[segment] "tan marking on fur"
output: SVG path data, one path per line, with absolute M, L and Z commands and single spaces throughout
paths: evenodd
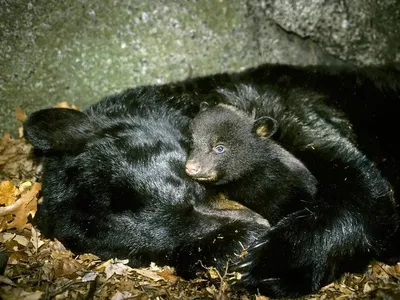
M 223 210 L 247 210 L 248 208 L 237 202 L 227 199 L 223 193 L 219 193 L 217 196 L 212 198 L 212 203 L 211 201 L 212 206 L 214 209 Z

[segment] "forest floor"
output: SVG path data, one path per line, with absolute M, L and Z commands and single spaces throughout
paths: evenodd
M 127 299 L 138 299 L 142 300 L 153 299 L 236 299 L 245 300 L 250 299 L 265 300 L 270 298 L 260 295 L 248 293 L 235 287 L 230 276 L 218 273 L 212 268 L 205 269 L 203 274 L 194 280 L 188 281 L 177 276 L 172 267 L 151 265 L 146 268 L 135 269 L 128 266 L 128 261 L 115 258 L 105 261 L 92 254 L 74 255 L 58 241 L 44 238 L 32 223 L 32 219 L 42 199 L 40 182 L 41 174 L 40 166 L 31 157 L 32 148 L 22 136 L 22 128 L 19 128 L 19 137 L 12 137 L 8 134 L 4 135 L 0 142 L 0 299 L 110 299 L 114 300 Z M 374 261 L 363 274 L 346 274 L 340 279 L 322 288 L 318 293 L 300 298 L 305 300 L 318 299 L 400 299 L 400 263 L 394 266 L 390 266 Z M 16 118 L 21 121 L 26 117 L 22 111 L 17 109 Z M 64 103 L 58 106 L 68 106 Z

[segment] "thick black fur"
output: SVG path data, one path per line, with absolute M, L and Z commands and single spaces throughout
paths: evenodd
M 222 192 L 230 199 L 237 201 L 258 212 L 269 220 L 271 224 L 275 224 L 288 214 L 296 211 L 304 207 L 304 202 L 309 202 L 313 200 L 317 190 L 317 182 L 315 178 L 305 166 L 291 154 L 277 143 L 271 139 L 278 126 L 275 120 L 266 116 L 257 119 L 234 107 L 222 104 L 211 107 L 205 106 L 191 122 L 190 129 L 192 140 L 192 144 L 186 167 L 188 175 L 199 181 L 214 185 L 216 193 Z
M 280 297 L 296 296 L 313 292 L 347 272 L 362 271 L 373 258 L 391 263 L 399 259 L 398 207 L 394 196 L 399 192 L 400 160 L 400 147 L 392 131 L 398 128 L 400 69 L 387 67 L 359 69 L 347 68 L 297 68 L 282 66 L 264 66 L 237 74 L 224 74 L 196 79 L 180 83 L 132 89 L 120 95 L 109 97 L 87 111 L 87 118 L 95 125 L 83 126 L 83 132 L 92 127 L 95 134 L 89 134 L 79 153 L 74 143 L 81 145 L 82 139 L 65 141 L 66 152 L 59 152 L 61 145 L 57 143 L 55 152 L 48 151 L 44 169 L 44 205 L 41 209 L 42 228 L 45 234 L 63 238 L 63 242 L 77 250 L 99 252 L 103 257 L 110 256 L 128 257 L 137 265 L 145 264 L 152 260 L 175 264 L 182 273 L 192 273 L 192 267 L 182 264 L 200 259 L 206 264 L 213 264 L 213 257 L 217 258 L 216 265 L 237 250 L 237 242 L 242 241 L 245 246 L 257 238 L 244 262 L 239 262 L 235 268 L 244 274 L 242 282 L 248 289 L 257 289 L 269 296 Z M 303 207 L 283 218 L 260 236 L 261 227 L 219 216 L 218 211 L 208 209 L 206 214 L 199 207 L 206 205 L 201 186 L 185 178 L 184 171 L 185 150 L 183 133 L 187 130 L 175 117 L 181 114 L 194 118 L 202 101 L 230 104 L 249 113 L 256 111 L 256 117 L 269 115 L 278 121 L 279 129 L 273 138 L 304 163 L 318 181 L 318 191 L 314 201 L 305 201 Z M 44 145 L 64 138 L 62 127 L 71 128 L 80 127 L 82 123 L 66 124 L 45 116 L 32 115 L 25 125 L 26 136 L 37 147 L 43 143 L 43 132 L 51 133 L 38 120 L 46 117 L 46 123 L 58 133 L 48 139 Z M 161 113 L 156 109 L 164 103 L 180 112 Z M 218 234 L 225 235 L 225 239 L 215 239 Z M 142 118 L 147 122 L 133 121 Z
M 57 238 L 75 253 L 91 252 L 103 258 L 129 258 L 131 266 L 147 266 L 151 263 L 175 265 L 182 276 L 190 277 L 203 267 L 197 263 L 200 259 L 204 265 L 215 265 L 222 271 L 230 259 L 234 260 L 241 252 L 258 238 L 268 227 L 267 221 L 252 211 L 244 209 L 216 209 L 213 201 L 207 201 L 204 187 L 189 178 L 184 170 L 188 145 L 186 138 L 188 119 L 175 110 L 152 100 L 157 93 L 151 87 L 111 96 L 88 109 L 85 113 L 69 109 L 56 108 L 41 110 L 29 116 L 24 125 L 25 137 L 38 149 L 44 152 L 43 196 L 45 200 L 40 207 L 36 219 L 44 236 Z
M 247 262 L 239 265 L 238 269 L 245 273 L 243 283 L 249 287 L 257 288 L 263 293 L 276 297 L 295 296 L 312 292 L 347 272 L 363 270 L 371 259 L 393 262 L 399 260 L 399 210 L 394 198 L 399 189 L 400 165 L 400 147 L 392 133 L 392 128 L 397 128 L 397 120 L 399 113 L 400 71 L 398 67 L 343 68 L 329 67 L 298 68 L 282 66 L 264 66 L 237 74 L 223 74 L 212 77 L 198 79 L 188 83 L 164 86 L 163 90 L 170 105 L 179 107 L 190 116 L 195 116 L 202 101 L 206 100 L 233 105 L 250 113 L 256 110 L 256 117 L 269 115 L 278 121 L 280 129 L 274 138 L 289 151 L 303 162 L 318 180 L 319 190 L 314 202 L 305 202 L 303 208 L 284 218 L 273 227 L 250 252 Z

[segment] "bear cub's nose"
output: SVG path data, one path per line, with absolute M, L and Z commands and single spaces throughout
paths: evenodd
M 193 163 L 195 162 L 188 161 L 185 166 L 185 170 L 188 175 L 196 175 L 200 170 L 200 165 L 197 163 Z

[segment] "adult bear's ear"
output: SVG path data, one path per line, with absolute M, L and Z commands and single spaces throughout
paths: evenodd
M 208 109 L 209 107 L 209 103 L 204 101 L 200 103 L 200 111 L 204 111 Z
M 264 138 L 272 136 L 277 130 L 278 128 L 278 124 L 276 120 L 270 117 L 262 117 L 254 121 L 253 128 L 253 132 L 258 136 Z
M 24 136 L 35 148 L 45 152 L 73 152 L 79 150 L 94 134 L 94 126 L 87 115 L 82 112 L 76 110 L 63 108 L 51 108 L 49 109 L 45 109 L 32 113 L 25 121 L 23 125 L 24 131 Z

